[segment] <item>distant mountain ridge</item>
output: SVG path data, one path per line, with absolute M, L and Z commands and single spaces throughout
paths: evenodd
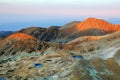
M 14 32 L 14 33 L 10 31 L 2 32 L 1 33 L 9 37 L 6 38 L 4 39 L 1 38 L 0 49 L 0 54 L 7 54 L 8 52 L 13 53 L 19 52 L 20 51 L 24 51 L 29 52 L 42 50 L 42 46 L 47 47 L 49 46 L 44 46 L 48 44 L 43 42 L 49 42 L 62 43 L 66 43 L 70 41 L 72 41 L 77 38 L 84 36 L 100 36 L 115 32 L 120 30 L 120 29 L 119 25 L 117 25 L 111 24 L 103 20 L 94 18 L 88 18 L 82 22 L 74 21 L 76 22 L 71 22 L 62 27 L 56 26 L 52 26 L 48 28 L 35 27 L 31 27 L 19 30 L 19 31 Z M 9 33 L 10 34 L 5 34 L 5 33 Z M 17 46 L 17 47 L 14 46 L 18 45 Z M 40 44 L 41 46 L 41 47 L 39 46 Z M 29 47 L 28 45 L 29 43 Z M 25 47 L 25 51 L 24 49 Z M 33 46 L 35 47 L 32 47 Z M 7 49 L 9 50 L 6 50 Z
M 81 22 L 79 21 L 74 21 L 70 22 L 61 27 L 60 29 L 65 29 L 70 28 L 74 26 L 79 23 Z
M 112 24 L 104 20 L 95 18 L 89 18 L 87 19 L 82 22 L 75 25 L 75 26 L 79 31 L 83 31 L 88 29 L 93 28 L 104 30 L 108 32 L 114 32 L 120 30 L 120 24 Z
M 54 26 L 48 28 L 32 27 L 20 30 L 17 32 L 24 33 L 25 33 L 33 36 L 39 39 L 39 40 L 51 42 L 57 42 L 64 43 L 72 40 L 81 36 L 98 36 L 107 34 L 118 31 L 120 30 L 120 25 L 118 25 L 112 24 L 100 19 L 93 18 L 89 18 L 83 21 L 84 22 L 74 21 L 69 23 L 64 25 L 65 26 L 60 27 Z
M 17 32 L 21 33 L 25 33 L 29 35 L 33 36 L 42 41 L 49 41 L 54 40 L 57 36 L 59 31 L 59 27 L 57 26 L 52 26 L 48 28 L 35 27 L 31 27 L 17 31 Z
M 12 31 L 0 31 L 0 37 L 5 37 L 12 34 L 13 33 L 15 32 Z

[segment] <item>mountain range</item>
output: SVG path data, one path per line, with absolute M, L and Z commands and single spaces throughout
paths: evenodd
M 119 78 L 120 72 L 120 25 L 118 24 L 112 24 L 101 19 L 93 18 L 89 18 L 83 21 L 75 21 L 68 23 L 63 26 L 52 26 L 48 28 L 36 27 L 31 27 L 23 29 L 16 31 L 4 36 L 4 38 L 0 37 L 0 79 L 11 80 L 120 80 L 120 76 Z
M 0 37 L 4 37 L 8 36 L 13 33 L 15 32 L 12 31 L 0 31 Z
M 79 37 L 84 36 L 98 36 L 107 34 L 118 31 L 120 30 L 119 26 L 120 26 L 120 25 L 118 25 L 111 24 L 103 20 L 94 18 L 89 18 L 83 21 L 84 22 L 74 21 L 69 23 L 64 25 L 65 26 L 60 27 L 54 26 L 48 28 L 32 27 L 24 29 L 23 29 L 17 32 L 23 33 L 27 33 L 25 34 L 31 35 L 39 39 L 40 40 L 47 41 L 56 42 L 65 43 Z

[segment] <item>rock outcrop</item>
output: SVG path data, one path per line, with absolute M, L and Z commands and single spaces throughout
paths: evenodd
M 9 80 L 15 80 L 13 79 L 21 80 L 25 80 L 23 79 L 30 80 L 34 79 L 37 80 L 118 80 L 120 79 L 119 74 L 120 76 L 120 66 L 115 62 L 114 57 L 106 60 L 99 59 L 101 58 L 96 59 L 92 58 L 94 59 L 87 60 L 83 58 L 79 59 L 74 58 L 72 55 L 69 55 L 65 53 L 60 54 L 56 53 L 57 54 L 51 54 L 44 56 L 36 56 L 28 57 L 24 56 L 18 60 L 16 61 L 13 59 L 19 56 L 14 56 L 14 57 L 10 59 L 13 61 L 9 61 L 3 64 L 1 64 L 0 68 L 0 77 Z

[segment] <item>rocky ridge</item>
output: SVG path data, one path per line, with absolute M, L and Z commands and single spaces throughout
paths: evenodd
M 89 18 L 83 21 L 84 22 L 79 22 L 77 21 L 69 23 L 65 25 L 60 28 L 60 27 L 53 26 L 48 28 L 32 27 L 24 29 L 23 29 L 17 32 L 24 33 L 25 33 L 33 36 L 42 41 L 53 42 L 65 43 L 73 40 L 79 37 L 86 36 L 99 36 L 115 32 L 120 30 L 120 25 L 118 25 L 112 24 L 100 19 L 93 18 Z
M 103 29 L 103 30 L 99 28 L 93 27 L 89 29 L 81 31 L 76 28 L 77 25 L 71 26 L 73 27 L 69 27 L 61 29 L 59 27 L 41 28 L 31 27 L 33 28 L 24 29 L 13 34 L 9 36 L 0 42 L 0 79 L 5 80 L 120 80 L 120 55 L 120 32 L 118 28 L 111 28 L 114 30 Z M 100 20 L 96 19 L 98 22 L 91 21 L 93 24 L 93 22 L 97 24 L 100 22 L 100 27 L 103 23 L 106 24 L 110 24 L 108 23 Z M 56 43 L 58 38 L 58 40 L 62 39 L 61 41 L 66 43 Z M 91 24 L 90 22 L 88 26 L 87 22 L 88 28 Z M 82 21 L 81 23 L 76 23 L 80 25 L 81 25 Z M 91 18 L 87 20 L 87 21 L 92 19 Z M 17 33 L 20 32 L 22 33 Z M 43 42 L 46 41 L 48 42 Z

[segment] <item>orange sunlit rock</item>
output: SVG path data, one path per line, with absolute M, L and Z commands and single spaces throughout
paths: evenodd
M 84 38 L 89 39 L 94 41 L 98 40 L 102 38 L 102 36 L 86 36 L 82 38 Z
M 0 53 L 6 55 L 12 54 L 16 54 L 18 52 L 25 52 L 29 53 L 43 50 L 47 49 L 48 45 L 44 42 L 40 41 L 37 39 L 27 34 L 21 33 L 15 33 L 9 36 L 3 40 L 1 41 L 0 46 Z
M 112 24 L 105 21 L 101 19 L 91 18 L 89 18 L 87 19 L 82 22 L 75 25 L 75 28 L 80 31 L 84 31 L 88 29 L 93 28 L 104 30 L 108 32 L 112 32 L 119 31 L 120 29 L 120 25 L 116 24 Z
M 6 39 L 14 39 L 18 40 L 31 39 L 35 39 L 35 38 L 29 35 L 22 33 L 16 33 L 14 34 L 13 34 L 7 37 Z
M 2 41 L 0 45 L 1 45 L 9 41 L 25 41 L 23 42 L 27 43 L 31 41 L 37 41 L 37 39 L 32 36 L 29 35 L 24 33 L 15 33 L 11 35 L 6 38 Z

